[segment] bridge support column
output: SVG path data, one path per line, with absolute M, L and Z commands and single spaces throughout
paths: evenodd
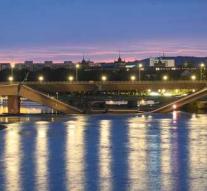
M 20 97 L 18 96 L 8 96 L 8 113 L 11 114 L 19 114 L 20 112 Z

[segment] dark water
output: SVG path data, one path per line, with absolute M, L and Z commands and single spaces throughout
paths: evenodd
M 64 190 L 85 190 L 89 191 L 98 190 L 114 191 L 137 190 L 150 190 L 154 191 L 159 190 L 168 191 L 181 190 L 183 191 L 188 190 L 203 191 L 207 190 L 207 115 L 194 115 L 179 113 L 171 113 L 173 114 L 147 116 L 131 115 L 95 115 L 89 116 L 77 115 L 53 118 L 41 118 L 35 117 L 27 118 L 20 118 L 18 122 L 8 125 L 7 129 L 0 131 L 0 190 L 16 191 L 21 190 L 29 191 L 36 190 L 40 191 L 49 190 L 59 191 Z M 15 120 L 7 118 L 6 121 Z

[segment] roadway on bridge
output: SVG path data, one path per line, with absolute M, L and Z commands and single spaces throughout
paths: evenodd
M 177 89 L 191 89 L 199 90 L 205 88 L 207 85 L 207 81 L 107 81 L 103 82 L 99 81 L 82 81 L 84 82 L 78 81 L 79 82 L 73 81 L 75 82 L 25 82 L 24 85 L 26 85 L 34 89 L 36 89 L 42 92 L 53 93 L 60 92 L 64 93 L 73 92 L 79 92 L 100 91 L 145 91 L 149 90 L 156 91 L 159 89 L 170 89 L 168 90 Z

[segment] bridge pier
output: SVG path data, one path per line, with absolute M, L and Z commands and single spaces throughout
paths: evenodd
M 20 112 L 20 97 L 18 96 L 8 96 L 8 114 L 19 114 Z

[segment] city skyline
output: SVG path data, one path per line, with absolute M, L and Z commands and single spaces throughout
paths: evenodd
M 31 60 L 38 62 L 46 60 L 62 61 L 67 60 L 80 61 L 83 56 L 96 62 L 103 61 L 107 62 L 115 60 L 119 52 L 126 61 L 134 60 L 138 60 L 149 57 L 161 56 L 164 52 L 166 56 L 201 56 L 205 57 L 207 54 L 207 40 L 206 36 L 207 28 L 205 21 L 207 18 L 206 10 L 207 4 L 204 0 L 190 1 L 184 0 L 180 1 L 160 0 L 157 1 L 153 0 L 140 1 L 136 0 L 132 2 L 124 0 L 119 1 L 115 0 L 100 2 L 92 0 L 84 0 L 70 1 L 62 0 L 58 1 L 52 0 L 39 0 L 33 1 L 19 0 L 0 2 L 0 13 L 1 11 L 0 24 L 1 28 L 0 33 L 0 61 L 5 62 Z

